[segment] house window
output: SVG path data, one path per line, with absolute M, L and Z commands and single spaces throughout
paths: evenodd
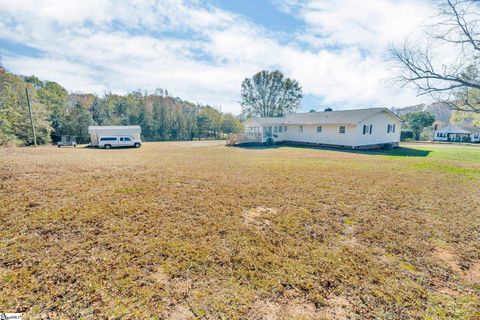
M 279 131 L 281 134 L 283 130 L 283 126 L 279 126 Z
M 298 132 L 302 133 L 303 131 L 303 126 L 299 126 L 298 128 Z
M 363 127 L 363 132 L 364 136 L 365 134 L 369 133 L 369 126 L 365 125 Z
M 274 126 L 274 133 L 278 133 L 278 126 Z
M 372 131 L 373 125 L 370 125 L 369 128 L 369 134 L 372 134 Z
M 387 127 L 387 133 L 390 133 L 392 128 L 391 124 L 388 124 Z
M 395 132 L 395 124 L 393 124 L 392 132 Z
M 346 130 L 345 126 L 339 126 L 339 132 L 340 134 L 344 134 Z
M 284 132 L 287 132 L 287 126 L 284 126 Z
M 322 131 L 322 126 L 317 126 L 317 133 L 321 133 Z

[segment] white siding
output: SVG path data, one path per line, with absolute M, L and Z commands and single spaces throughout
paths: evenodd
M 345 125 L 345 133 L 343 134 L 339 133 L 339 128 L 341 125 L 326 124 L 328 125 L 322 125 L 322 132 L 317 132 L 317 125 L 303 125 L 303 132 L 299 132 L 298 127 L 300 125 L 288 125 L 288 131 L 284 138 L 286 140 L 296 142 L 301 142 L 323 144 L 349 146 L 355 146 L 356 127 L 352 125 Z
M 400 140 L 401 124 L 399 119 L 385 112 L 381 112 L 374 115 L 369 118 L 362 121 L 357 125 L 357 130 L 356 134 L 357 138 L 356 142 L 356 146 L 364 146 L 380 144 L 387 143 L 398 143 Z M 368 126 L 372 125 L 372 133 L 363 134 L 363 129 L 364 125 Z M 387 132 L 389 123 L 391 125 L 395 124 L 395 132 Z

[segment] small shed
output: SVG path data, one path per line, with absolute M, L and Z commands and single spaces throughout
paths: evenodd
M 91 137 L 91 146 L 98 146 L 99 138 L 105 136 L 111 136 L 115 137 L 120 136 L 126 136 L 134 139 L 141 140 L 141 127 L 137 125 L 133 126 L 89 126 L 88 130 Z

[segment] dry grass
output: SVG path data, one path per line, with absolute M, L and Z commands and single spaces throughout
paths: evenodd
M 25 318 L 92 319 L 102 318 L 147 319 L 390 319 L 420 318 L 429 319 L 478 319 L 480 315 L 480 285 L 479 281 L 480 239 L 480 149 L 420 146 L 383 153 L 358 153 L 302 148 L 252 149 L 230 148 L 211 143 L 148 143 L 140 149 L 111 150 L 52 148 L 0 149 L 0 311 L 25 313 Z

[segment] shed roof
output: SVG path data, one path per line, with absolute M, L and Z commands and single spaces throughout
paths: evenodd
M 139 125 L 134 125 L 130 126 L 89 126 L 88 128 L 89 132 L 91 130 L 121 130 L 130 129 L 130 130 L 134 129 L 139 130 L 141 129 Z

